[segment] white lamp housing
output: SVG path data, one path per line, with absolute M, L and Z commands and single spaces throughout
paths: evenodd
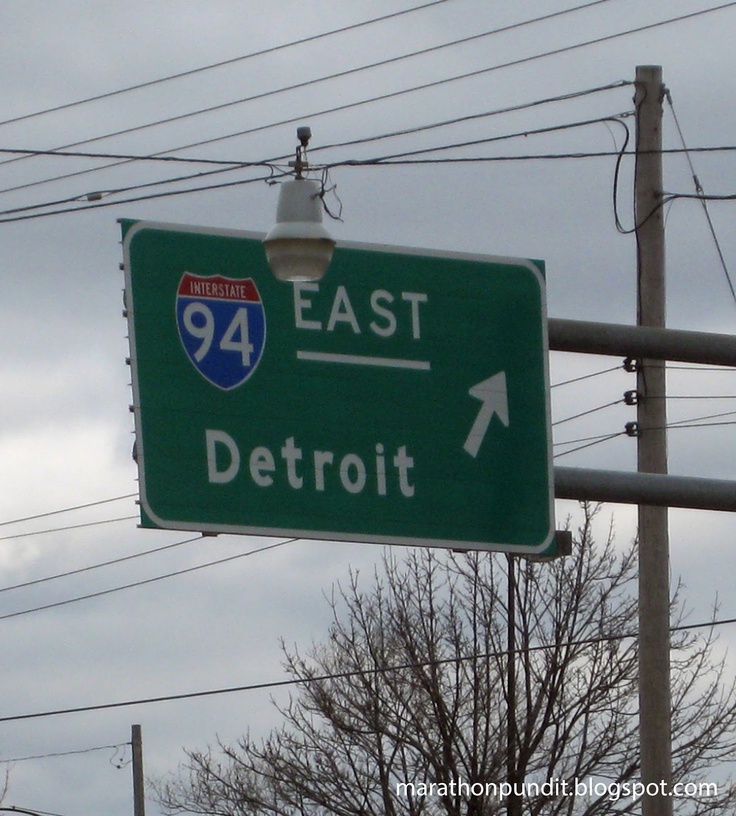
M 331 261 L 335 242 L 322 224 L 322 211 L 319 187 L 316 182 L 306 179 L 299 178 L 282 184 L 277 209 L 277 223 L 269 232 L 263 241 L 269 266 L 277 279 L 288 281 L 301 281 L 318 280 L 323 277 Z

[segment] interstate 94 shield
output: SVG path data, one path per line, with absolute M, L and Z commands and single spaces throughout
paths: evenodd
M 264 309 L 257 287 L 252 279 L 233 279 L 220 276 L 199 276 L 185 271 L 178 286 L 176 300 L 176 315 L 180 341 L 190 361 L 203 377 L 220 389 L 230 390 L 243 384 L 255 370 L 263 354 L 266 336 L 266 325 Z

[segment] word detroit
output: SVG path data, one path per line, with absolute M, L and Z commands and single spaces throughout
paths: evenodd
M 413 498 L 415 491 L 410 472 L 414 466 L 414 459 L 409 454 L 405 445 L 399 446 L 393 456 L 387 456 L 382 442 L 375 444 L 374 451 L 369 457 L 350 452 L 341 456 L 332 451 L 320 450 L 305 453 L 293 436 L 286 439 L 277 454 L 265 446 L 256 446 L 249 452 L 247 474 L 253 483 L 260 488 L 272 487 L 276 479 L 285 480 L 293 490 L 311 489 L 322 493 L 331 486 L 341 486 L 347 493 L 360 494 L 366 489 L 380 496 L 387 496 L 390 490 L 397 490 L 405 498 Z M 216 429 L 205 429 L 208 480 L 210 484 L 226 484 L 233 481 L 241 471 L 242 456 L 237 441 L 225 431 Z

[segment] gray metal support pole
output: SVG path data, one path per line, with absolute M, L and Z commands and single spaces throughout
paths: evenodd
M 134 724 L 131 729 L 132 755 L 133 791 L 134 816 L 145 816 L 144 780 L 143 765 L 142 734 L 140 725 Z
M 559 499 L 570 499 L 581 501 L 608 502 L 630 504 L 641 504 L 717 511 L 736 512 L 736 481 L 658 474 L 576 468 L 554 466 L 555 497 Z
M 702 364 L 707 365 L 736 367 L 736 336 L 702 332 L 554 318 L 548 318 L 549 347 L 554 351 L 636 358 L 647 357 L 654 359 Z
M 659 506 L 639 505 L 639 685 L 641 764 L 641 781 L 646 785 L 667 786 L 667 793 L 643 796 L 642 816 L 672 816 L 672 800 L 668 795 L 672 782 L 669 605 L 669 563 L 668 508 Z M 637 151 L 635 183 L 637 258 L 637 326 L 665 328 L 665 248 L 664 239 L 661 120 L 664 91 L 661 66 L 638 66 L 636 71 Z M 644 358 L 637 376 L 639 399 L 637 419 L 641 433 L 638 442 L 638 471 L 647 473 L 667 474 L 666 405 L 666 374 L 664 361 Z

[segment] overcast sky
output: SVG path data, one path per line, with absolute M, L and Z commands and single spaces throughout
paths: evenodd
M 505 161 L 334 168 L 329 177 L 342 204 L 342 220 L 326 224 L 338 240 L 546 260 L 549 316 L 629 323 L 635 321 L 635 243 L 616 231 L 613 201 L 615 157 L 507 160 L 512 156 L 616 152 L 632 122 L 632 101 L 636 65 L 660 64 L 688 148 L 732 146 L 736 135 L 736 6 L 622 36 L 618 34 L 715 7 L 715 0 L 516 0 L 452 0 L 289 48 L 278 46 L 421 5 L 419 0 L 292 1 L 194 0 L 4 0 L 0 5 L 2 99 L 0 145 L 3 150 L 69 150 L 139 156 L 157 153 L 236 162 L 261 162 L 292 153 L 297 123 L 312 126 L 311 160 L 332 163 L 437 147 L 423 157 L 507 157 Z M 138 529 L 127 333 L 123 310 L 119 217 L 264 232 L 274 223 L 277 194 L 257 167 L 152 187 L 140 186 L 213 168 L 142 160 L 106 168 L 114 159 L 8 155 L 0 156 L 0 331 L 3 383 L 0 434 L 0 590 L 173 544 L 160 553 L 0 593 L 1 718 L 0 758 L 11 760 L 128 743 L 131 723 L 142 724 L 147 774 L 156 777 L 175 769 L 183 749 L 263 732 L 277 721 L 267 692 L 257 691 L 26 719 L 23 715 L 282 680 L 278 639 L 304 647 L 324 634 L 330 613 L 322 595 L 353 566 L 369 572 L 382 553 L 378 545 L 299 541 L 198 571 L 39 611 L 32 610 L 264 548 L 274 539 L 228 536 L 192 541 L 183 533 Z M 129 748 L 14 762 L 5 804 L 71 816 L 85 813 L 128 814 L 132 807 Z M 732 333 L 736 324 L 736 306 L 700 203 L 678 199 L 667 209 L 668 323 L 673 328 Z M 736 520 L 726 513 L 671 511 L 672 579 L 684 577 L 693 622 L 704 619 L 718 594 L 723 618 L 736 616 L 730 589 Z M 672 430 L 669 463 L 673 473 L 736 479 L 733 424 Z M 676 370 L 669 381 L 671 422 L 736 411 L 736 376 L 730 371 Z M 634 378 L 620 369 L 552 390 L 553 422 L 620 400 Z M 617 404 L 554 427 L 555 444 L 620 432 L 636 409 Z M 635 468 L 635 441 L 622 436 L 555 459 L 561 465 L 629 470 Z M 691 154 L 698 177 L 707 194 L 736 194 L 735 159 L 730 151 Z M 620 359 L 552 354 L 551 384 L 621 365 Z M 735 204 L 713 202 L 709 209 L 727 269 L 736 276 Z M 667 192 L 693 193 L 692 173 L 682 154 L 664 160 Z M 616 207 L 624 228 L 632 225 L 631 158 L 622 160 Z M 601 526 L 613 517 L 622 544 L 633 536 L 633 509 L 607 506 Z M 320 149 L 456 119 L 464 121 L 397 137 Z M 681 148 L 671 107 L 665 105 L 664 146 Z M 119 94 L 112 92 L 230 60 L 229 64 Z M 174 196 L 188 188 L 249 179 L 253 182 Z M 432 47 L 430 53 L 363 70 L 356 69 Z M 558 527 L 576 506 L 558 502 Z M 540 129 L 549 131 L 487 143 L 483 140 Z M 722 627 L 722 642 L 736 641 L 736 628 Z M 437 46 L 485 33 L 489 35 L 443 49 Z M 215 106 L 218 110 L 141 128 Z M 525 25 L 518 24 L 568 9 L 569 13 Z M 87 195 L 102 191 L 104 197 L 90 209 Z M 127 202 L 158 191 L 172 195 Z M 521 105 L 517 112 L 478 116 Z M 555 446 L 561 455 L 581 443 Z M 97 502 L 87 509 L 44 515 Z

